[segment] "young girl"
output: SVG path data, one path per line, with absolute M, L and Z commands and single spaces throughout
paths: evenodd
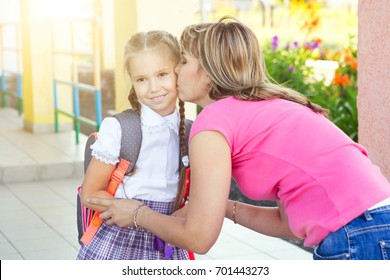
M 170 214 L 175 210 L 181 199 L 181 194 L 179 180 L 179 141 L 182 150 L 182 154 L 186 154 L 184 111 L 184 103 L 179 100 L 180 112 L 180 117 L 176 107 L 177 96 L 175 67 L 180 59 L 180 49 L 177 39 L 167 32 L 161 31 L 151 31 L 146 33 L 138 33 L 132 36 L 125 46 L 124 59 L 124 68 L 129 75 L 132 83 L 132 87 L 128 98 L 133 109 L 139 114 L 141 119 L 142 143 L 135 170 L 131 176 L 126 176 L 116 192 L 115 197 L 119 199 L 127 199 L 134 198 L 140 200 L 149 207 L 161 213 Z M 114 225 L 110 226 L 103 223 L 90 243 L 81 247 L 77 259 L 120 259 L 124 260 L 137 259 L 188 259 L 188 252 L 183 249 L 173 247 L 157 238 L 148 231 L 137 227 L 121 228 Z M 119 159 L 121 140 L 121 129 L 118 120 L 112 117 L 108 117 L 102 122 L 97 142 L 91 146 L 93 157 L 86 173 L 82 188 L 82 203 L 87 207 L 100 212 L 107 208 L 87 203 L 86 198 L 93 196 L 102 198 L 115 199 L 104 190 Z M 166 246 L 155 246 L 162 244 Z

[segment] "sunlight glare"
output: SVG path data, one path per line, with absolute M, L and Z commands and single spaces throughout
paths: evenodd
M 45 19 L 52 20 L 64 19 L 75 18 L 87 15 L 91 13 L 92 7 L 92 0 L 41 0 L 36 2 L 39 7 L 40 12 Z

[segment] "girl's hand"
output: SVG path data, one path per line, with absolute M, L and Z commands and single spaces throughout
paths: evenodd
M 123 199 L 114 199 L 92 198 L 88 198 L 89 203 L 103 206 L 107 207 L 107 210 L 101 213 L 99 217 L 104 220 L 106 220 L 107 225 L 112 225 L 114 224 L 122 228 L 126 227 L 130 227 L 134 226 L 133 222 L 133 218 L 134 210 L 142 203 L 139 201 L 132 199 L 133 200 Z

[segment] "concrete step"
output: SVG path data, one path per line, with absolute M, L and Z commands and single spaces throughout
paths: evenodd
M 87 137 L 80 133 L 80 143 L 76 145 L 75 135 L 75 131 L 68 131 L 57 133 L 34 134 L 23 130 L 23 118 L 18 116 L 16 110 L 9 108 L 0 109 L 0 183 L 25 182 L 29 182 L 43 180 L 62 179 L 79 177 L 83 177 L 83 162 L 85 141 Z

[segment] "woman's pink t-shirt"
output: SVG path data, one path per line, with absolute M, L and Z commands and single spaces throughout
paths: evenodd
M 305 239 L 304 244 L 308 246 L 316 245 L 330 232 L 337 230 L 378 202 L 390 197 L 390 184 L 377 167 L 368 159 L 367 152 L 363 147 L 353 141 L 328 119 L 306 107 L 296 103 L 279 99 L 263 101 L 241 101 L 231 96 L 214 102 L 204 108 L 195 121 L 191 129 L 190 139 L 199 132 L 210 130 L 217 131 L 223 134 L 231 149 L 232 167 L 232 174 L 240 189 L 248 197 L 255 200 L 273 200 L 278 199 L 284 204 L 291 229 L 296 235 Z

